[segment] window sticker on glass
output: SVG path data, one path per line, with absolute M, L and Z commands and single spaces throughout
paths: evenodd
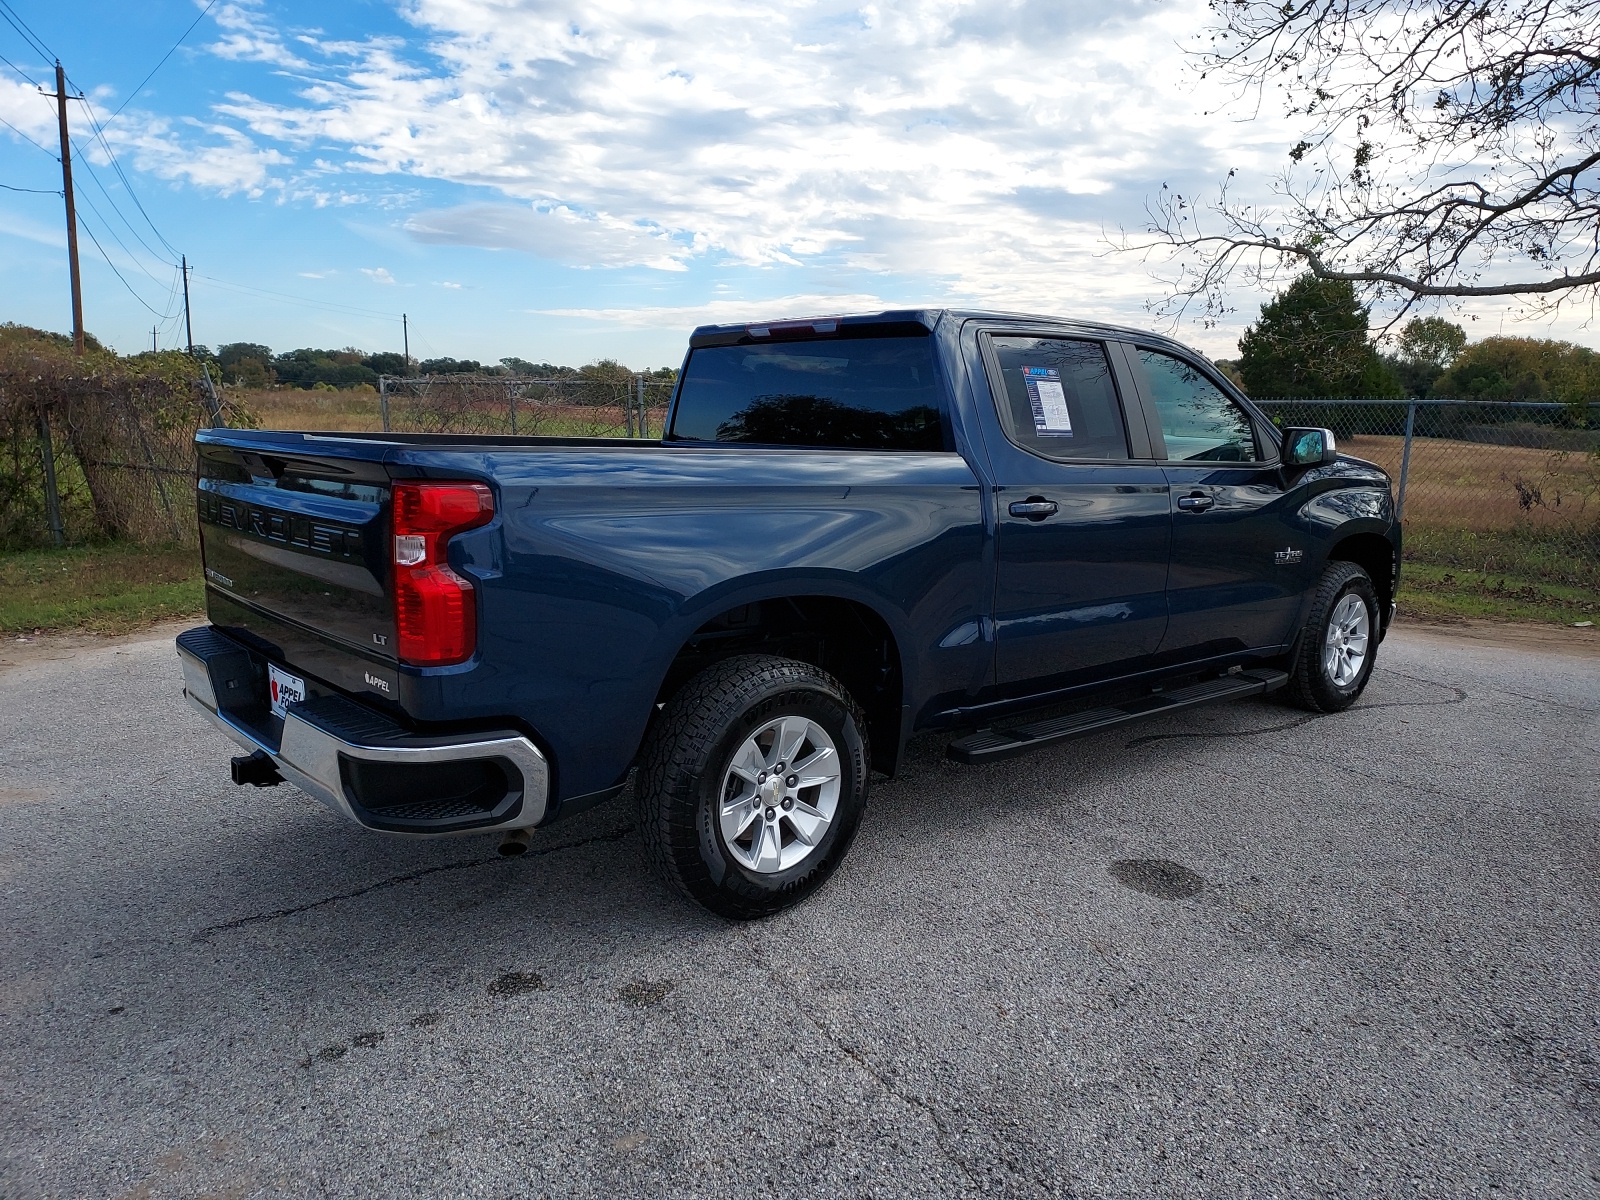
M 1025 366 L 1021 369 L 1034 419 L 1037 435 L 1073 437 L 1072 422 L 1059 372 L 1056 368 Z

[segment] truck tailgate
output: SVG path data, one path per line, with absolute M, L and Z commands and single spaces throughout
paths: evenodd
M 271 451 L 199 441 L 197 509 L 209 608 L 216 624 L 239 628 L 272 647 L 297 646 L 312 659 L 299 664 L 317 671 L 315 645 L 346 652 L 370 663 L 395 663 L 395 615 L 389 591 L 388 516 L 389 480 L 381 462 L 386 446 L 368 443 L 355 455 Z M 353 675 L 349 668 L 324 674 Z M 351 678 L 329 680 L 347 686 Z

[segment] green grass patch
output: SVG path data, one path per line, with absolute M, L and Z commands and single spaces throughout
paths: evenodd
M 121 633 L 162 621 L 198 614 L 205 608 L 198 549 L 191 547 L 150 547 L 107 545 L 92 547 L 0 553 L 0 631 L 10 634 L 68 630 L 101 633 Z
M 1485 572 L 1457 566 L 1408 562 L 1403 569 L 1398 604 L 1406 617 L 1439 620 L 1482 619 L 1571 625 L 1584 620 L 1600 622 L 1600 597 L 1593 590 L 1496 572 Z
M 1404 533 L 1405 562 L 1436 566 L 1461 576 L 1477 575 L 1581 589 L 1592 597 L 1600 596 L 1600 525 L 1577 527 L 1523 527 L 1495 530 L 1474 530 L 1422 525 L 1408 521 Z

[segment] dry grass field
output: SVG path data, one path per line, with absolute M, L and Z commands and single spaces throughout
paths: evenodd
M 327 432 L 374 432 L 382 428 L 379 396 L 372 390 L 355 390 L 332 392 L 295 389 L 278 389 L 246 393 L 244 403 L 265 429 L 300 430 Z M 504 434 L 512 433 L 510 407 L 504 403 L 463 402 L 443 390 L 435 399 L 391 396 L 390 411 L 392 430 L 403 432 L 448 432 Z M 627 419 L 621 407 L 541 403 L 524 400 L 518 403 L 516 433 L 526 436 L 624 436 Z M 665 408 L 650 408 L 647 414 L 651 432 L 658 435 L 665 417 Z
M 1600 521 L 1600 459 L 1581 452 L 1498 445 L 1434 438 L 1416 438 L 1413 442 L 1405 507 L 1407 523 L 1476 531 L 1510 529 L 1527 523 L 1536 528 L 1564 529 Z M 1340 449 L 1380 465 L 1399 481 L 1404 438 L 1365 435 L 1340 439 Z M 1524 508 L 1518 486 L 1535 489 L 1542 502 Z

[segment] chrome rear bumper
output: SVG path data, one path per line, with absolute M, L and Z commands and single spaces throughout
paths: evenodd
M 414 737 L 382 714 L 341 696 L 323 695 L 290 706 L 274 742 L 276 720 L 263 719 L 253 683 L 259 657 L 210 626 L 185 631 L 177 643 L 187 699 L 244 749 L 268 753 L 284 777 L 336 813 L 369 828 L 392 833 L 431 835 L 526 828 L 538 825 L 546 816 L 550 774 L 544 754 L 525 736 L 512 732 L 480 734 L 457 738 Z M 403 794 L 395 805 L 377 806 L 360 802 L 363 764 L 380 764 L 382 768 L 423 767 L 415 794 Z M 488 777 L 505 779 L 504 794 L 476 803 L 430 794 L 444 767 L 490 768 Z M 388 769 L 383 773 L 391 793 L 398 776 Z

